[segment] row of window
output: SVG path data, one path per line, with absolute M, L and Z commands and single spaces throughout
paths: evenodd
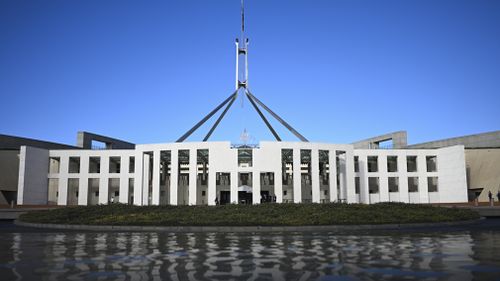
M 379 172 L 379 161 L 378 156 L 367 156 L 367 164 L 368 172 Z M 418 170 L 417 156 L 406 156 L 406 172 L 417 172 Z M 387 156 L 387 172 L 398 172 L 398 156 Z M 437 172 L 437 156 L 426 156 L 426 172 Z M 355 155 L 354 160 L 354 166 L 355 172 L 359 172 L 359 157 Z
M 88 173 L 101 173 L 101 157 L 95 156 L 97 157 L 89 157 Z M 109 157 L 108 173 L 121 173 L 121 157 L 117 156 L 118 157 Z M 80 157 L 69 157 L 68 169 L 68 173 L 81 173 L 81 162 Z M 60 157 L 50 157 L 49 162 L 49 173 L 60 173 Z M 135 167 L 135 157 L 131 156 L 129 158 L 129 165 L 128 169 L 129 173 L 134 173 Z
M 368 177 L 368 185 L 370 194 L 375 194 L 379 193 L 379 177 Z M 419 192 L 419 177 L 408 177 L 408 192 Z M 427 177 L 427 192 L 438 192 L 438 177 Z M 399 177 L 388 177 L 388 188 L 389 192 L 399 192 Z M 356 194 L 360 194 L 360 177 L 355 177 L 355 190 Z

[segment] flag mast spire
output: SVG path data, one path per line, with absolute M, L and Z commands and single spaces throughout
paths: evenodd
M 248 85 L 248 49 L 249 39 L 245 35 L 244 6 L 244 0 L 241 0 L 241 34 L 240 38 L 235 40 L 236 52 L 236 74 L 235 89 L 237 90 L 241 88 L 247 89 Z

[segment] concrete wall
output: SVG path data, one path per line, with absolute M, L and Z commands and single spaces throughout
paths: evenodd
M 18 191 L 18 205 L 40 205 L 47 204 L 48 192 L 48 178 L 47 178 L 49 162 L 49 150 L 26 146 L 22 146 L 20 152 L 19 168 Z
M 18 158 L 19 150 L 0 150 L 0 205 L 6 204 L 10 204 L 9 199 L 4 195 L 15 195 L 11 193 L 17 192 L 18 181 L 19 167 L 19 156 Z
M 355 173 L 355 176 L 360 177 L 360 193 L 356 197 L 358 202 L 365 203 L 374 203 L 387 201 L 391 201 L 411 203 L 436 203 L 467 202 L 467 193 L 464 151 L 463 146 L 454 146 L 454 147 L 438 149 L 421 149 L 411 150 L 407 149 L 395 150 L 376 150 L 372 149 L 362 150 L 354 150 L 355 156 L 359 157 L 359 172 Z M 437 156 L 437 172 L 427 172 L 426 161 L 426 156 Z M 369 177 L 374 177 L 379 178 L 379 194 L 370 194 L 368 181 Z M 388 172 L 387 167 L 387 156 L 397 156 L 397 164 L 398 168 L 397 172 Z M 378 160 L 378 172 L 369 172 L 367 162 L 368 156 L 377 156 Z M 399 177 L 399 192 L 389 192 L 388 183 L 388 177 Z M 417 172 L 412 172 L 407 171 L 407 156 L 417 156 Z M 428 177 L 438 177 L 438 192 L 428 192 Z M 418 177 L 418 192 L 409 192 L 408 185 L 408 177 Z
M 500 131 L 491 132 L 471 135 L 429 142 L 412 145 L 409 145 L 408 148 L 415 149 L 423 148 L 426 149 L 446 147 L 456 145 L 464 145 L 466 149 L 471 148 L 500 148 Z
M 385 141 L 392 140 L 392 148 L 398 149 L 399 148 L 405 148 L 407 145 L 407 131 L 398 131 L 362 140 L 352 143 L 355 149 L 375 149 L 379 148 L 379 143 Z
M 81 148 L 88 149 L 92 149 L 92 141 L 97 141 L 105 143 L 106 149 L 134 149 L 135 144 L 131 143 L 121 140 L 109 137 L 82 131 L 77 133 L 77 146 Z
M 467 169 L 468 183 L 468 187 L 472 189 L 477 188 L 484 188 L 478 199 L 482 202 L 486 202 L 489 200 L 488 196 L 488 192 L 491 191 L 497 201 L 496 193 L 500 190 L 500 147 L 495 149 L 466 149 L 465 154 Z

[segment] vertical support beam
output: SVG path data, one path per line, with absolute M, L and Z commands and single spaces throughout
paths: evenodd
M 398 157 L 397 160 L 399 180 L 399 185 L 400 201 L 402 202 L 409 203 L 409 199 L 408 180 L 407 165 L 406 154 L 400 153 L 397 154 Z
M 336 166 L 337 168 L 336 157 L 336 150 L 329 150 L 329 188 L 330 202 L 337 202 L 339 198 L 338 199 L 337 184 L 337 171 Z
M 378 157 L 379 171 L 379 188 L 380 202 L 389 202 L 390 200 L 389 195 L 388 182 L 387 161 L 387 155 L 384 153 L 379 153 Z
M 302 201 L 302 191 L 301 176 L 301 172 L 300 149 L 294 148 L 293 151 L 293 202 L 296 203 L 301 203 Z
M 78 200 L 78 205 L 85 206 L 87 205 L 88 195 L 88 177 L 80 177 L 79 180 Z
M 68 181 L 69 161 L 69 157 L 67 156 L 61 156 L 60 161 L 60 168 L 59 181 L 58 190 L 57 205 L 67 205 L 67 193 Z M 24 202 L 19 202 L 17 203 L 21 204 Z
M 252 198 L 253 204 L 260 204 L 261 196 L 261 185 L 260 178 L 261 180 L 260 172 L 254 170 L 251 174 L 252 176 Z
M 274 190 L 276 198 L 276 203 L 283 203 L 283 186 L 282 171 L 281 167 L 282 163 L 280 158 L 280 165 L 279 169 L 274 171 Z M 281 158 L 281 148 L 279 151 Z
M 321 196 L 320 192 L 320 188 L 319 167 L 319 152 L 317 148 L 315 148 L 311 150 L 311 173 L 312 197 L 312 202 L 315 203 L 320 203 L 320 196 Z
M 197 181 L 198 183 L 197 174 L 198 174 L 197 169 L 197 150 L 193 148 L 192 148 L 190 149 L 189 150 L 189 177 L 188 198 L 188 204 L 191 205 L 196 205 L 197 201 Z
M 142 191 L 143 189 L 142 196 L 142 204 L 140 205 L 149 205 L 149 195 L 150 197 L 149 191 L 150 171 L 151 167 L 150 166 L 150 155 L 146 153 L 143 153 L 142 161 L 143 163 L 143 172 Z
M 134 181 L 134 191 L 133 189 L 134 196 L 134 200 L 133 204 L 136 205 L 141 206 L 142 204 L 143 179 L 144 178 L 143 155 L 143 151 L 136 151 L 135 155 L 134 164 L 135 162 Z
M 179 176 L 178 175 L 179 171 L 178 170 L 178 150 L 176 149 L 172 149 L 171 152 L 171 176 L 170 180 L 171 184 L 170 189 L 170 204 L 173 205 L 178 205 L 178 180 Z
M 88 183 L 89 161 L 89 156 L 87 155 L 83 156 L 83 154 L 80 159 L 81 163 L 80 177 L 79 180 L 78 201 L 78 205 L 83 205 L 83 206 L 87 205 L 88 197 Z
M 246 41 L 244 41 L 245 47 L 245 88 L 247 88 L 249 87 L 248 80 L 248 39 L 244 38 L 241 39 Z
M 235 78 L 235 90 L 237 91 L 239 87 L 239 44 L 238 39 L 236 39 L 235 44 L 236 55 L 236 59 Z
M 111 158 L 107 155 L 101 157 L 101 173 L 99 179 L 99 198 L 98 200 L 99 204 L 108 204 L 109 199 L 109 158 Z
M 347 149 L 345 153 L 345 176 L 346 194 L 346 198 L 348 203 L 352 203 L 355 202 L 356 198 L 355 190 L 354 175 L 354 155 L 352 147 L 351 149 Z
M 231 204 L 239 204 L 238 199 L 238 180 L 239 175 L 237 171 L 231 171 L 230 174 L 230 196 Z M 220 202 L 220 197 L 219 200 Z
M 216 192 L 216 172 L 213 168 L 209 168 L 208 177 L 208 186 L 207 195 L 208 205 L 213 206 L 211 205 L 215 205 L 215 198 L 217 197 Z M 215 167 L 215 166 L 212 159 L 213 157 L 209 157 L 209 166 L 211 167 Z M 220 199 L 219 197 L 219 201 L 220 203 Z
M 121 156 L 120 182 L 118 203 L 126 204 L 128 203 L 129 193 L 129 181 L 128 179 L 130 159 L 130 155 Z
M 426 156 L 424 155 L 418 155 L 417 158 L 417 169 L 419 180 L 419 185 L 418 190 L 420 199 L 420 203 L 429 203 L 428 183 L 427 174 L 427 169 Z
M 359 155 L 359 164 L 360 186 L 359 203 L 369 204 L 370 203 L 369 194 L 368 175 L 367 162 L 367 155 Z
M 153 165 L 152 169 L 153 173 L 152 180 L 152 199 L 151 201 L 152 205 L 159 205 L 160 203 L 160 151 L 156 149 L 153 153 Z

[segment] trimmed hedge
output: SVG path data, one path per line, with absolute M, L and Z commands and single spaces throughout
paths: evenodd
M 381 203 L 369 205 L 363 204 L 341 204 L 337 203 L 321 204 L 299 204 L 288 203 L 284 204 L 234 205 L 212 206 L 137 206 L 118 204 L 70 207 L 39 211 L 33 211 L 20 216 L 20 220 L 25 222 L 40 223 L 102 225 L 172 226 L 290 226 L 313 225 L 336 225 L 412 223 L 435 222 L 443 222 L 478 219 L 478 213 L 468 209 L 437 207 L 429 205 L 422 205 L 398 203 Z

